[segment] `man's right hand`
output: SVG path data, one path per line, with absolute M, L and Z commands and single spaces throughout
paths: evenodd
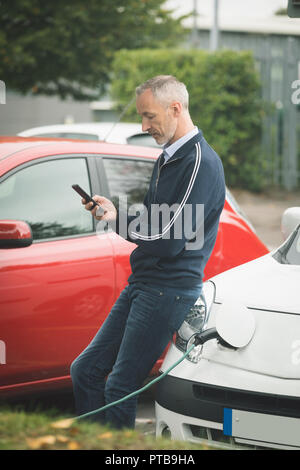
M 86 204 L 86 200 L 82 198 L 82 204 L 85 205 L 85 209 L 92 213 L 93 216 L 98 220 L 108 221 L 107 222 L 116 220 L 117 216 L 117 211 L 113 203 L 108 199 L 102 196 L 96 195 L 92 196 L 92 197 L 101 207 L 104 211 L 104 212 L 103 216 L 97 215 L 98 206 L 94 207 L 91 211 L 91 208 L 93 205 L 92 201 Z

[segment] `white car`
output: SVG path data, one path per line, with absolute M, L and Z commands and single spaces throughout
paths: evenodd
M 93 123 L 85 123 L 63 124 L 42 126 L 28 129 L 17 134 L 18 136 L 27 137 L 49 137 L 73 139 L 96 140 L 120 144 L 124 144 L 139 145 L 153 147 L 158 147 L 153 137 L 147 133 L 142 132 L 141 124 L 135 123 L 130 123 L 98 122 Z
M 288 209 L 283 217 L 283 233 L 288 236 L 279 248 L 266 255 L 220 274 L 204 283 L 204 297 L 199 298 L 194 307 L 177 333 L 175 341 L 169 349 L 162 366 L 162 373 L 178 361 L 189 347 L 194 346 L 188 356 L 157 384 L 156 411 L 156 436 L 169 435 L 172 439 L 196 442 L 208 441 L 224 445 L 244 446 L 261 448 L 270 447 L 281 449 L 300 449 L 300 207 Z

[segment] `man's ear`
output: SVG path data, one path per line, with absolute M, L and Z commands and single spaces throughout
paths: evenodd
M 171 103 L 170 107 L 172 111 L 174 117 L 178 117 L 181 114 L 182 110 L 182 103 L 173 101 L 175 102 Z

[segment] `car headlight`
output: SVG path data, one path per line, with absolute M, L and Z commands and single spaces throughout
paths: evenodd
M 202 293 L 188 313 L 183 323 L 176 334 L 175 341 L 175 346 L 183 352 L 187 350 L 191 339 L 196 333 L 200 333 L 206 325 L 213 302 L 215 298 L 215 286 L 212 281 L 208 281 L 203 284 Z M 203 347 L 200 344 L 193 349 L 187 358 L 193 362 L 198 362 L 198 357 Z

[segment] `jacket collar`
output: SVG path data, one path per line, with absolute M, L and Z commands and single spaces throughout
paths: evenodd
M 184 144 L 173 154 L 171 158 L 168 159 L 168 162 L 171 161 L 184 157 L 185 155 L 191 151 L 193 147 L 196 143 L 201 141 L 203 137 L 203 133 L 200 129 L 196 135 L 195 135 Z
M 200 131 L 198 129 L 195 125 L 192 130 L 191 130 L 171 144 L 167 144 L 163 146 L 165 158 L 167 160 L 173 156 L 177 150 L 181 147 L 192 138 Z

